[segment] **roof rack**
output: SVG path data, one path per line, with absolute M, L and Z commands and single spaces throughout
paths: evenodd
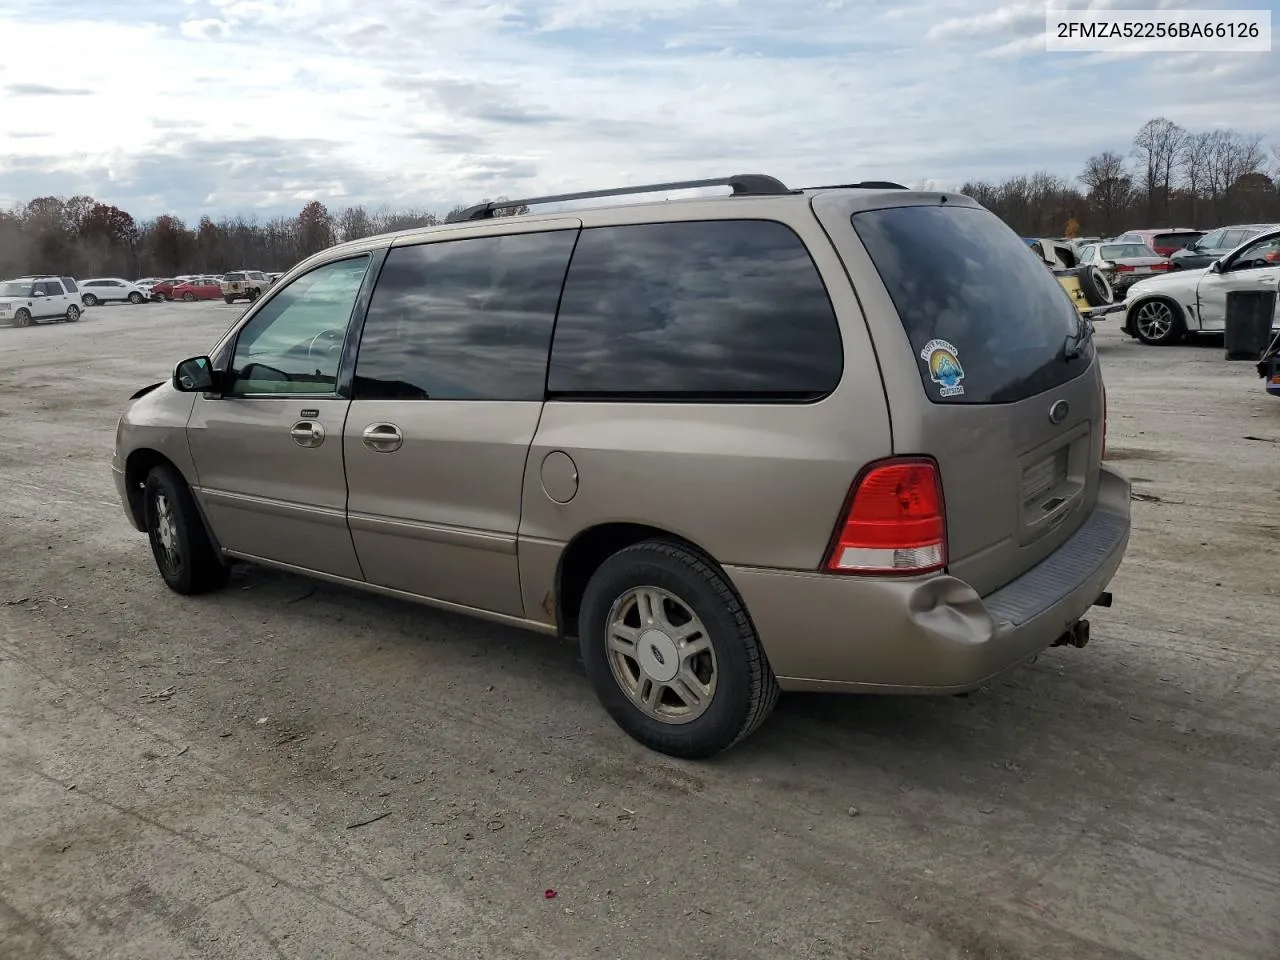
M 776 178 L 763 174 L 745 174 L 719 178 L 662 183 L 562 194 L 514 200 L 490 201 L 473 206 L 463 211 L 457 218 L 461 221 L 478 220 L 492 218 L 496 210 L 533 205 L 690 189 L 724 186 L 730 187 L 734 196 L 752 196 L 783 195 L 796 193 Z
M 810 190 L 841 189 L 908 189 L 906 186 L 895 182 L 887 181 L 863 181 L 855 183 L 828 185 L 804 188 Z

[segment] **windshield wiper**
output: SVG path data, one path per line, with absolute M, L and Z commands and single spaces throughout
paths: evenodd
M 1084 354 L 1086 346 L 1092 339 L 1094 335 L 1094 329 L 1091 321 L 1085 317 L 1078 315 L 1076 332 L 1066 338 L 1063 355 L 1064 362 L 1069 362 L 1079 358 Z

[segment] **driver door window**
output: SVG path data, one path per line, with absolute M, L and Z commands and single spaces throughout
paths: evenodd
M 239 333 L 231 363 L 229 396 L 335 395 L 339 365 L 352 314 L 369 262 L 368 254 L 330 263 L 304 274 L 274 295 Z
M 1268 269 L 1280 264 L 1280 237 L 1273 236 L 1255 242 L 1244 248 L 1233 260 L 1229 268 L 1230 272 L 1264 269 Z

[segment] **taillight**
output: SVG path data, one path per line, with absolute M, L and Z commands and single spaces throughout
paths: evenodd
M 922 458 L 896 458 L 876 464 L 864 472 L 856 483 L 847 512 L 836 532 L 825 563 L 827 572 L 865 574 L 920 574 L 943 569 L 947 563 L 945 514 L 940 474 L 935 461 Z
M 1135 270 L 1134 265 L 1122 264 L 1116 264 L 1114 267 L 1115 272 L 1131 272 Z
M 1159 272 L 1160 271 L 1167 271 L 1171 268 L 1171 264 L 1167 261 L 1154 264 L 1151 265 L 1151 270 Z

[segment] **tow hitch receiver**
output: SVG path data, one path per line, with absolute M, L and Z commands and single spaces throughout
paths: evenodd
M 1052 646 L 1072 646 L 1078 648 L 1084 648 L 1090 640 L 1090 621 L 1082 619 L 1073 625 L 1054 642 Z

